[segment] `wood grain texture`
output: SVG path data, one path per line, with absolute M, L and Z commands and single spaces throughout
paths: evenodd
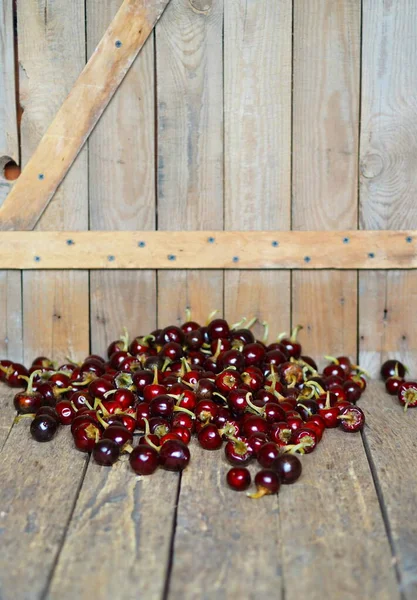
M 258 321 L 251 329 L 257 339 L 262 339 L 265 333 L 265 329 L 262 323 L 266 321 L 269 327 L 269 341 L 273 341 L 278 334 L 290 329 L 290 273 L 284 273 L 279 270 L 260 271 L 230 270 L 225 272 L 226 289 L 225 294 L 225 314 L 231 323 L 240 321 L 244 316 L 248 318 L 257 317 Z
M 128 461 L 123 460 L 112 468 L 100 467 L 91 461 L 88 467 L 85 479 L 51 585 L 46 598 L 71 600 L 75 597 L 86 600 L 92 597 L 102 600 L 113 598 L 124 600 L 137 599 L 138 595 L 145 600 L 162 599 L 169 556 L 178 475 L 160 470 L 151 477 L 137 477 L 130 468 Z M 86 559 L 86 547 L 89 556 L 94 557 L 91 561 Z
M 417 279 L 413 270 L 377 272 L 369 271 L 360 274 L 359 296 L 360 300 L 360 364 L 374 376 L 378 377 L 381 364 L 389 358 L 397 358 L 410 367 L 414 366 L 416 353 L 414 339 L 414 313 L 408 309 L 417 301 Z
M 0 452 L 1 452 L 13 425 L 13 420 L 16 414 L 13 403 L 13 393 L 7 385 L 1 383 L 0 388 Z M 0 529 L 1 527 L 1 520 L 0 522 Z
M 365 412 L 368 426 L 364 430 L 364 440 L 369 453 L 374 474 L 386 512 L 396 563 L 400 578 L 400 589 L 405 600 L 413 600 L 417 594 L 417 551 L 415 541 L 417 533 L 417 528 L 414 516 L 414 508 L 417 503 L 417 476 L 413 457 L 415 452 L 414 443 L 417 424 L 417 410 L 409 409 L 405 415 L 397 399 L 386 395 L 383 383 L 374 383 L 360 406 Z M 411 374 L 417 374 L 414 365 Z
M 338 430 L 331 430 L 326 432 L 320 445 L 313 454 L 302 457 L 303 467 L 302 476 L 297 483 L 281 490 L 279 497 L 284 576 L 286 597 L 291 598 L 308 596 L 314 600 L 325 598 L 339 598 L 345 600 L 400 600 L 391 553 L 368 462 L 364 450 L 360 434 L 348 434 Z M 362 404 L 367 402 L 365 395 Z
M 196 443 L 191 446 L 192 460 L 189 468 L 183 472 L 178 509 L 173 565 L 168 597 L 173 600 L 214 600 L 220 598 L 227 600 L 242 598 L 250 600 L 272 597 L 278 600 L 282 599 L 282 540 L 277 496 L 270 496 L 257 501 L 247 498 L 245 493 L 237 493 L 226 486 L 225 478 L 230 466 L 225 459 L 223 450 L 213 452 L 203 451 Z M 255 466 L 251 469 L 253 476 L 256 472 Z M 253 529 L 256 522 L 256 533 Z
M 293 271 L 293 325 L 302 324 L 304 328 L 299 335 L 303 345 L 303 349 L 308 355 L 312 355 L 321 369 L 327 362 L 323 357 L 329 354 L 333 356 L 346 355 L 354 359 L 357 353 L 357 339 L 356 328 L 357 312 L 356 297 L 352 294 L 356 289 L 356 271 L 338 271 L 308 272 L 304 271 Z M 318 277 L 320 284 L 316 285 Z
M 223 273 L 219 271 L 211 271 L 209 275 L 197 270 L 172 270 L 158 273 L 158 326 L 163 327 L 173 324 L 182 324 L 185 320 L 185 309 L 190 308 L 192 315 L 192 319 L 202 324 L 206 322 L 208 315 L 215 310 L 223 311 Z
M 16 103 L 14 35 L 13 10 L 13 0 L 0 0 L 0 205 L 9 192 L 12 184 L 4 179 L 3 174 L 3 167 L 11 160 L 19 164 L 19 144 Z
M 84 69 L 38 146 L 35 152 L 0 210 L 1 229 L 13 230 L 30 229 L 34 228 L 104 110 L 123 79 L 166 6 L 170 0 L 125 0 L 92 57 Z M 34 20 L 52 21 L 47 9 L 35 11 Z M 83 30 L 85 18 L 75 18 L 69 26 L 73 25 Z M 67 52 L 74 59 L 74 49 L 70 43 Z M 68 13 L 77 8 L 78 2 L 67 8 Z M 70 60 L 71 68 L 77 67 L 77 60 Z M 79 39 L 80 30 L 76 30 L 76 34 Z M 54 6 L 52 13 L 58 8 Z
M 84 1 L 80 0 L 69 3 L 59 0 L 45 9 L 44 2 L 39 0 L 18 3 L 18 33 L 21 74 L 20 88 L 21 100 L 24 110 L 21 126 L 22 138 L 22 162 L 26 163 L 85 63 Z M 88 274 L 84 271 L 74 273 L 62 272 L 47 273 L 40 271 L 23 273 L 24 360 L 30 363 L 36 355 L 45 354 L 59 360 L 70 352 L 75 359 L 82 359 L 88 352 L 89 345 L 88 322 Z M 72 171 L 41 218 L 37 225 L 41 238 L 44 231 L 71 229 L 86 229 L 88 225 L 87 180 L 87 156 L 84 150 L 79 156 Z M 26 209 L 21 214 L 30 214 Z
M 134 271 L 115 270 L 104 273 L 101 271 L 91 272 L 90 279 L 91 327 L 91 352 L 104 355 L 109 344 L 113 340 L 118 339 L 125 326 L 132 338 L 138 335 L 144 335 L 155 329 L 156 319 L 156 303 L 155 296 L 156 284 L 154 271 L 145 270 L 139 273 Z
M 267 1 L 231 0 L 225 4 L 224 35 L 225 161 L 225 230 L 290 229 L 291 177 L 291 124 L 292 0 Z M 275 324 L 278 316 L 283 329 L 290 327 L 290 273 L 233 272 L 225 274 L 225 314 L 233 321 L 255 314 L 261 322 L 265 320 Z M 263 330 L 259 323 L 254 330 L 259 335 Z
M 363 5 L 362 93 L 360 165 L 360 226 L 367 229 L 398 229 L 415 226 L 417 222 L 417 210 L 415 199 L 417 180 L 415 165 L 417 158 L 417 125 L 415 120 L 416 102 L 414 94 L 410 93 L 417 84 L 416 64 L 417 60 L 417 5 L 407 0 L 395 3 L 381 3 L 368 0 Z M 369 277 L 364 274 L 360 276 L 360 360 L 369 364 L 375 372 L 386 355 L 400 356 L 412 364 L 417 358 L 417 350 L 414 341 L 417 335 L 417 316 L 407 309 L 415 295 L 417 286 L 417 272 L 401 273 L 390 272 Z M 377 301 L 379 305 L 377 317 L 369 321 L 369 314 Z M 380 304 L 384 298 L 385 305 Z
M 15 42 L 13 16 L 13 0 L 0 0 L 0 205 L 9 192 L 11 185 L 3 176 L 3 168 L 11 159 L 19 164 L 19 142 L 17 122 L 15 72 Z M 0 271 L 0 312 L 2 316 L 0 328 L 0 356 L 21 362 L 22 358 L 22 316 L 21 293 L 21 276 L 20 272 Z M 4 417 L 5 421 L 1 427 L 3 432 L 5 427 L 10 415 Z M 0 446 L 2 445 L 0 434 Z
M 337 269 L 408 269 L 417 267 L 417 231 L 296 232 L 246 231 L 219 232 L 211 231 L 155 231 L 21 232 L 0 232 L 0 268 L 36 270 L 43 269 L 149 269 L 156 268 L 173 270 L 178 269 L 295 269 L 314 270 L 326 268 Z
M 359 108 L 360 22 L 360 3 L 355 0 L 347 0 L 335 3 L 330 0 L 294 0 L 293 124 L 293 186 L 292 227 L 298 230 L 356 229 L 357 225 L 357 184 Z M 293 324 L 303 323 L 305 328 L 300 338 L 310 353 L 317 355 L 332 353 L 339 344 L 341 326 L 347 327 L 345 337 L 350 336 L 348 348 L 356 348 L 356 330 L 357 276 L 353 272 L 344 274 L 345 305 L 340 306 L 339 274 L 323 273 L 295 276 L 293 290 Z M 305 305 L 304 298 L 314 299 L 322 296 L 326 289 L 326 304 L 315 304 L 315 311 L 309 311 L 308 317 L 295 309 Z M 331 328 L 327 327 L 330 306 L 338 306 L 338 323 Z M 321 337 L 311 332 L 322 331 Z
M 33 271 L 23 273 L 23 317 L 24 339 L 24 361 L 26 365 L 30 365 L 34 358 L 40 354 L 51 357 L 59 362 L 69 355 L 73 360 L 83 360 L 89 350 L 89 338 L 88 273 L 84 271 L 72 271 L 58 272 Z
M 123 230 L 135 228 L 150 230 L 155 229 L 155 108 L 154 39 L 152 34 L 112 100 L 89 141 L 89 173 L 90 229 L 113 230 Z M 93 271 L 90 275 L 91 343 L 93 352 L 104 353 L 110 340 L 117 339 L 125 326 L 133 335 L 138 335 L 154 328 L 156 323 L 156 271 L 131 272 L 119 271 Z M 91 0 L 87 1 L 87 30 L 89 55 L 93 52 L 112 17 L 120 6 L 121 0 L 113 0 L 103 5 Z M 111 240 L 108 246 L 108 254 L 113 254 Z
M 21 286 L 21 275 L 20 271 L 0 271 L 0 313 L 2 316 L 0 323 L 0 356 L 18 362 L 22 362 L 22 309 Z
M 223 63 L 222 50 L 223 28 L 223 0 L 210 0 L 204 3 L 175 0 L 168 8 L 156 31 L 157 105 L 157 133 L 158 155 L 157 187 L 158 229 L 163 230 L 212 229 L 223 230 Z M 213 309 L 223 310 L 223 277 L 221 272 L 202 273 L 196 272 L 183 274 L 178 271 L 172 271 L 158 274 L 158 318 L 161 325 L 183 318 L 185 308 L 188 303 L 196 318 L 202 318 Z M 168 294 L 162 294 L 160 290 L 167 290 Z M 182 265 L 170 264 L 176 268 Z M 184 300 L 186 304 L 178 306 Z
M 0 463 L 0 541 L 2 549 L 2 559 L 0 563 L 0 593 L 2 600 L 10 600 L 17 597 L 36 599 L 41 598 L 62 542 L 84 472 L 84 468 L 88 457 L 75 449 L 68 431 L 61 429 L 51 443 L 39 444 L 30 437 L 28 420 L 24 420 L 13 427 L 1 454 Z

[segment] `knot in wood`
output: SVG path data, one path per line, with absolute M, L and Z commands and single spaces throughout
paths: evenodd
M 380 175 L 383 170 L 383 162 L 381 156 L 377 154 L 368 154 L 362 159 L 360 167 L 362 176 L 368 179 L 372 179 Z
M 190 5 L 193 11 L 199 14 L 204 14 L 206 15 L 210 13 L 212 9 L 213 5 L 213 0 L 189 0 Z

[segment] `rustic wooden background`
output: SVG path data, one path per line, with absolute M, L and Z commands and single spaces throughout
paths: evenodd
M 173 0 L 36 229 L 45 230 L 260 229 L 258 230 L 417 229 L 417 99 L 417 1 L 411 0 Z M 212 271 L 38 271 L 0 271 L 0 355 L 28 362 L 37 354 L 82 357 L 90 350 L 101 353 L 125 324 L 134 335 L 183 318 L 186 305 L 201 320 L 215 307 L 232 320 L 254 315 L 271 323 L 271 337 L 299 322 L 305 325 L 301 338 L 308 352 L 319 357 L 325 353 L 359 355 L 360 362 L 374 374 L 386 355 L 400 355 L 410 364 L 417 356 L 417 318 L 413 309 L 417 291 L 416 271 Z M 10 157 L 25 164 L 120 5 L 122 0 L 16 0 L 0 0 L 0 165 Z M 14 92 L 16 58 L 19 102 L 24 112 L 19 127 Z M 5 198 L 11 183 L 0 179 L 0 198 Z M 13 18 L 18 42 L 14 50 Z

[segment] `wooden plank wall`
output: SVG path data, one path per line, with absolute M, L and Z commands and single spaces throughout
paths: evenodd
M 97 230 L 155 229 L 155 106 L 154 39 L 152 35 L 98 124 L 89 141 L 89 177 L 90 229 Z M 133 336 L 147 333 L 156 327 L 156 271 L 130 272 L 121 270 L 112 272 L 100 271 L 91 271 L 90 278 L 91 332 L 91 348 L 93 353 L 103 353 L 111 340 L 117 339 L 125 326 Z M 90 56 L 122 3 L 118 0 L 107 1 L 104 5 L 93 0 L 87 0 L 87 25 L 88 55 Z M 113 253 L 109 247 L 109 257 Z
M 230 0 L 225 5 L 224 41 L 225 179 L 225 230 L 285 230 L 291 227 L 291 40 L 292 2 L 288 0 L 248 2 L 244 0 Z M 263 321 L 269 321 L 272 335 L 290 328 L 290 271 L 249 271 L 243 270 L 225 272 L 225 313 L 233 322 L 245 317 L 257 316 L 259 321 L 254 331 L 261 335 Z
M 45 4 L 44 0 L 26 0 L 17 4 L 18 34 L 20 74 L 20 100 L 24 110 L 21 126 L 21 151 L 23 164 L 28 160 L 49 124 L 74 83 L 85 63 L 85 11 L 84 0 L 75 0 L 69 3 L 63 0 Z M 67 355 L 80 359 L 88 353 L 89 341 L 88 272 L 44 272 L 23 272 L 23 337 L 25 362 L 29 363 L 40 352 L 60 360 Z M 76 161 L 73 168 L 38 223 L 37 230 L 88 229 L 88 192 L 87 153 L 85 148 Z
M 247 0 L 172 0 L 160 23 L 38 226 L 40 230 L 69 229 L 212 229 L 331 230 L 417 227 L 415 203 L 417 139 L 412 92 L 415 86 L 416 7 L 411 0 L 401 0 L 401 8 L 374 0 L 278 0 L 274 2 Z M 181 321 L 188 305 L 199 320 L 216 307 L 232 320 L 254 315 L 271 322 L 271 336 L 299 322 L 306 326 L 301 335 L 307 352 L 316 355 L 360 352 L 360 359 L 373 374 L 384 357 L 398 353 L 411 363 L 416 357 L 417 320 L 407 309 L 417 295 L 417 274 L 412 271 L 371 272 L 303 271 L 180 271 L 172 260 L 173 271 L 61 273 L 0 272 L 0 351 L 21 360 L 23 339 L 26 361 L 39 353 L 80 356 L 89 350 L 104 353 L 108 341 L 126 325 L 134 335 L 170 321 Z M 24 164 L 122 1 L 76 0 L 72 2 L 17 1 L 20 103 L 24 106 L 20 150 Z M 2 21 L 0 38 L 1 76 L 10 90 L 0 109 L 0 122 L 12 132 L 0 146 L 1 156 L 19 157 L 18 132 L 14 125 L 13 10 L 12 0 L 1 0 Z
M 294 7 L 293 113 L 293 185 L 292 224 L 294 229 L 306 230 L 355 229 L 357 225 L 357 167 L 359 96 L 360 28 L 360 2 L 353 0 L 334 2 L 330 0 L 295 0 Z M 305 324 L 302 336 L 309 351 L 322 362 L 323 355 L 356 354 L 357 309 L 357 275 L 355 271 L 332 271 L 308 272 L 298 271 L 293 274 L 293 322 Z
M 4 200 L 11 188 L 11 182 L 4 177 L 3 170 L 10 159 L 19 162 L 19 137 L 18 133 L 15 78 L 15 48 L 13 0 L 0 0 L 0 204 Z M 22 361 L 22 316 L 21 293 L 21 276 L 20 272 L 0 271 L 0 313 L 2 317 L 0 321 L 0 348 L 1 356 L 18 361 Z
M 168 7 L 156 32 L 157 113 L 157 223 L 160 230 L 223 229 L 224 199 L 223 176 L 223 63 L 222 44 L 223 22 L 223 0 L 174 0 Z M 158 273 L 158 317 L 160 326 L 184 321 L 184 310 L 188 305 L 195 319 L 204 319 L 214 308 L 223 312 L 223 272 L 214 270 L 210 272 L 171 270 Z
M 3 168 L 11 160 L 19 164 L 19 140 L 17 120 L 17 111 L 15 77 L 15 46 L 14 23 L 14 5 L 13 0 L 0 0 L 0 7 L 0 202 L 3 202 L 11 187 L 11 183 L 4 177 Z
M 366 229 L 402 229 L 417 225 L 417 206 L 416 201 L 417 179 L 416 163 L 417 157 L 417 128 L 415 96 L 412 91 L 417 83 L 417 4 L 411 0 L 400 0 L 394 3 L 381 3 L 376 0 L 363 0 L 362 70 L 362 93 L 360 155 L 360 227 Z M 417 296 L 417 273 L 413 271 L 386 271 L 360 273 L 360 359 L 371 372 L 376 374 L 382 361 L 389 356 L 400 353 L 407 364 L 414 366 L 417 356 L 417 317 L 412 307 Z

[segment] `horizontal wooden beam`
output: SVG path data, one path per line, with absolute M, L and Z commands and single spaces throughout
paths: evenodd
M 0 269 L 336 269 L 406 269 L 417 268 L 417 231 L 333 231 L 329 232 L 305 231 L 260 231 L 256 232 L 194 231 L 127 232 L 123 231 L 37 232 L 0 232 Z

